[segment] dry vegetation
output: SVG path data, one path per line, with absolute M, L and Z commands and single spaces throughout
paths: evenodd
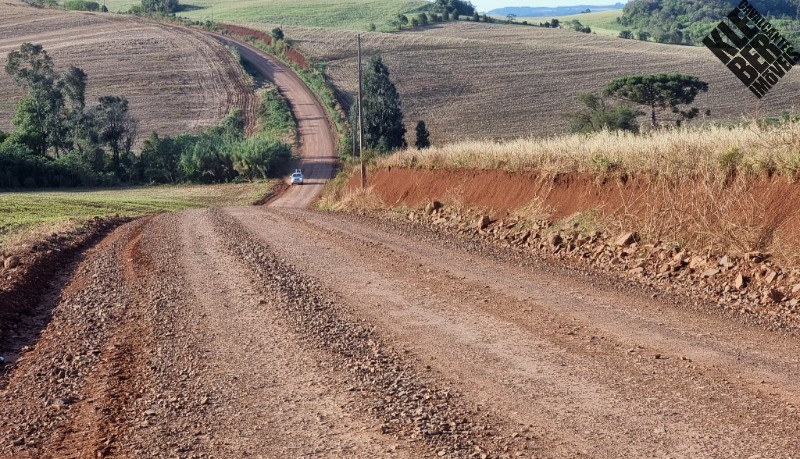
M 543 138 L 520 139 L 506 142 L 480 141 L 469 141 L 431 148 L 421 151 L 412 149 L 396 153 L 378 161 L 381 166 L 436 168 L 458 168 L 518 170 L 533 170 L 551 174 L 570 172 L 608 172 L 643 173 L 672 179 L 683 180 L 702 175 L 716 175 L 725 177 L 736 171 L 752 175 L 777 173 L 796 180 L 800 175 L 800 121 L 772 125 L 749 123 L 733 127 L 713 126 L 661 130 L 639 135 L 623 132 L 603 132 L 587 135 L 566 135 Z
M 521 26 L 491 25 L 460 22 L 396 34 L 362 33 L 365 55 L 381 53 L 389 66 L 403 98 L 405 112 L 410 132 L 417 120 L 424 119 L 431 131 L 433 142 L 438 144 L 465 139 L 506 139 L 562 133 L 568 130 L 569 123 L 562 115 L 578 108 L 574 98 L 577 93 L 600 89 L 614 77 L 638 73 L 682 72 L 698 76 L 710 83 L 708 95 L 699 97 L 696 105 L 711 108 L 713 120 L 729 120 L 790 110 L 800 91 L 800 77 L 791 72 L 761 103 L 705 48 L 664 45 L 574 32 Z M 352 94 L 356 81 L 355 50 L 356 31 L 285 26 L 286 35 L 301 51 L 326 61 L 328 74 L 339 88 Z M 251 27 L 268 30 L 273 26 L 262 24 L 247 24 Z
M 0 3 L 0 55 L 4 64 L 6 54 L 25 42 L 42 43 L 60 69 L 73 64 L 84 69 L 89 75 L 88 99 L 90 103 L 99 96 L 108 94 L 124 96 L 130 100 L 133 114 L 140 120 L 140 141 L 152 131 L 172 135 L 187 131 L 194 131 L 216 124 L 231 108 L 240 107 L 255 110 L 251 87 L 230 52 L 217 42 L 196 31 L 178 30 L 170 26 L 146 23 L 133 17 L 107 14 L 68 12 L 33 8 L 14 2 Z M 0 129 L 10 130 L 14 108 L 23 93 L 4 72 L 0 72 Z

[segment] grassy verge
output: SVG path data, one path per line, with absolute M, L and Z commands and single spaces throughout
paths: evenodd
M 277 58 L 294 72 L 309 88 L 316 96 L 326 111 L 329 119 L 335 128 L 338 140 L 338 147 L 340 155 L 349 149 L 347 138 L 349 134 L 349 125 L 345 114 L 338 102 L 333 87 L 326 78 L 324 71 L 324 66 L 320 63 L 311 63 L 307 69 L 301 67 L 284 56 L 285 42 L 279 41 L 273 46 L 251 37 L 243 37 L 259 49 Z
M 261 135 L 273 140 L 285 142 L 291 145 L 296 145 L 299 139 L 299 134 L 296 122 L 287 101 L 274 85 L 269 84 L 263 93 L 258 115 L 259 125 L 258 131 Z
M 50 233 L 70 231 L 86 220 L 95 217 L 108 217 L 116 215 L 134 217 L 165 211 L 174 211 L 191 208 L 232 205 L 248 205 L 268 193 L 272 186 L 273 182 L 256 182 L 243 184 L 166 186 L 123 188 L 99 190 L 0 192 L 0 248 L 4 249 L 35 240 Z
M 515 170 L 534 170 L 552 174 L 571 172 L 626 174 L 644 173 L 663 178 L 678 180 L 712 176 L 726 177 L 736 173 L 752 175 L 783 175 L 793 180 L 800 177 L 800 122 L 789 121 L 774 124 L 755 122 L 732 126 L 715 126 L 662 130 L 640 135 L 620 132 L 603 132 L 586 135 L 569 135 L 502 142 L 481 141 L 465 142 L 430 148 L 423 151 L 410 149 L 379 159 L 378 166 L 430 168 L 459 168 Z

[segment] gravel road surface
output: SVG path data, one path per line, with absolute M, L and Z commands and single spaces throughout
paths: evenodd
M 311 184 L 293 188 L 269 206 L 196 210 L 146 217 L 119 227 L 60 275 L 25 326 L 36 336 L 0 377 L 0 458 L 82 457 L 279 458 L 288 457 L 559 457 L 797 457 L 800 420 L 800 346 L 795 336 L 764 330 L 700 308 L 688 307 L 605 277 L 547 264 L 530 255 L 471 239 L 445 236 L 421 226 L 306 210 L 334 169 L 334 143 L 319 104 L 281 65 L 240 44 L 240 52 L 275 80 L 290 100 L 300 123 L 304 170 Z

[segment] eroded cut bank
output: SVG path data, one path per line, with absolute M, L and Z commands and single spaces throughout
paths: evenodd
M 666 291 L 686 293 L 691 303 L 716 303 L 725 310 L 734 311 L 767 326 L 797 328 L 800 311 L 800 211 L 795 203 L 800 199 L 800 185 L 783 177 L 731 176 L 724 180 L 700 177 L 693 181 L 668 181 L 645 173 L 637 176 L 570 173 L 557 175 L 491 170 L 425 170 L 387 167 L 371 172 L 367 193 L 359 192 L 359 175 L 352 176 L 336 197 L 326 196 L 330 208 L 377 211 L 390 218 L 400 218 L 462 237 L 488 238 L 500 244 L 535 251 L 545 258 L 584 269 L 608 272 Z
M 532 171 L 511 172 L 496 170 L 442 169 L 431 170 L 387 167 L 374 171 L 369 178 L 370 191 L 387 207 L 420 207 L 435 199 L 456 206 L 483 210 L 495 219 L 507 214 L 541 217 L 552 221 L 579 220 L 583 224 L 611 229 L 636 230 L 648 238 L 701 248 L 711 247 L 738 255 L 756 250 L 769 251 L 791 263 L 800 260 L 800 199 L 800 185 L 782 177 L 730 177 L 725 181 L 701 177 L 694 181 L 671 181 L 645 174 L 634 176 L 607 176 L 586 173 L 542 174 Z M 360 183 L 357 175 L 350 178 L 345 188 L 345 194 L 357 190 Z

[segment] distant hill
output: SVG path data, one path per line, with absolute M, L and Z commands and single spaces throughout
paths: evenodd
M 700 44 L 704 36 L 726 15 L 738 4 L 740 0 L 631 0 L 625 6 L 619 22 L 621 26 L 636 31 L 647 33 L 652 40 L 663 43 L 695 45 Z M 796 21 L 800 0 L 751 0 L 752 4 L 763 14 L 771 17 L 771 23 L 785 34 L 788 39 L 797 43 L 800 37 Z
M 581 5 L 571 6 L 549 7 L 505 7 L 492 10 L 488 12 L 488 14 L 500 16 L 506 16 L 509 14 L 514 14 L 518 17 L 533 17 L 560 16 L 576 14 L 584 12 L 588 9 L 593 12 L 599 11 L 616 10 L 621 10 L 626 6 L 622 3 L 617 3 L 612 5 Z

